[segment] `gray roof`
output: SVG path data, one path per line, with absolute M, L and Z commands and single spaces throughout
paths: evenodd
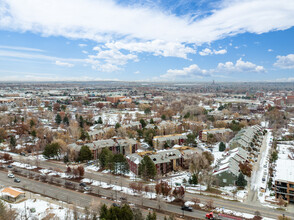
M 181 152 L 179 150 L 173 149 L 169 149 L 171 150 L 166 150 L 158 151 L 157 154 L 150 155 L 150 157 L 156 165 L 157 164 L 164 163 L 168 163 L 172 160 L 181 158 Z

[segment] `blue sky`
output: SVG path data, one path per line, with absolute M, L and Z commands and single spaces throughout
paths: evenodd
M 294 81 L 294 0 L 245 0 L 241 1 L 233 0 L 177 0 L 138 1 L 132 0 L 53 0 L 49 1 L 35 0 L 0 0 L 0 81 L 57 81 L 61 80 L 80 81 L 108 80 L 146 81 Z

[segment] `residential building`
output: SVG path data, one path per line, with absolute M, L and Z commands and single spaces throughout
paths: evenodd
M 233 130 L 226 128 L 215 128 L 213 129 L 203 130 L 199 132 L 199 139 L 203 141 L 207 141 L 210 134 L 216 136 L 222 136 L 226 135 L 233 132 L 231 131 Z
M 185 134 L 170 134 L 172 135 L 155 136 L 153 138 L 153 145 L 155 149 L 163 149 L 166 142 L 171 148 L 171 146 L 178 145 L 182 145 L 187 138 L 187 135 Z
M 235 183 L 240 172 L 239 164 L 248 161 L 249 155 L 247 151 L 242 148 L 238 147 L 240 148 L 236 148 L 224 153 L 222 158 L 218 160 L 214 170 L 213 174 L 216 178 L 215 184 L 221 186 L 226 186 L 235 185 Z

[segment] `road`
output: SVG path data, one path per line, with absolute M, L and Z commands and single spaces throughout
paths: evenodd
M 288 216 L 294 217 L 294 213 L 289 213 L 278 210 L 276 210 L 260 205 L 260 203 L 256 201 L 257 199 L 257 193 L 252 192 L 254 193 L 249 195 L 250 198 L 253 194 L 253 200 L 257 202 L 253 202 L 241 203 L 236 201 L 226 200 L 219 198 L 212 197 L 205 195 L 203 195 L 188 193 L 185 194 L 185 200 L 190 201 L 196 197 L 200 199 L 201 203 L 205 203 L 209 200 L 213 199 L 214 203 L 214 206 L 229 209 L 233 211 L 241 212 L 250 214 L 254 214 L 257 210 L 263 215 L 261 216 L 272 218 L 276 218 L 280 215 L 285 214 Z M 85 177 L 91 179 L 108 183 L 113 184 L 129 187 L 129 183 L 134 180 L 120 176 L 116 178 L 111 174 L 100 173 L 98 172 L 91 171 L 89 172 L 85 172 Z M 57 169 L 64 171 L 67 169 L 65 164 L 53 161 L 40 161 L 40 165 L 41 167 Z M 116 192 L 115 191 L 107 190 L 100 188 L 101 194 L 105 194 L 105 196 L 112 198 Z M 153 207 L 155 202 L 152 200 L 144 199 L 144 205 L 149 205 L 149 201 L 152 201 L 149 207 Z M 266 144 L 266 138 L 265 136 L 262 146 L 263 149 Z M 134 201 L 134 204 L 141 204 L 141 201 Z M 181 214 L 177 212 L 175 206 L 172 210 L 176 213 Z M 20 157 L 25 158 L 21 156 L 17 156 L 13 158 L 16 159 Z M 97 190 L 98 187 L 94 187 L 94 190 Z M 133 196 L 128 196 L 132 200 Z M 176 208 L 179 209 L 179 207 Z
M 257 178 L 262 178 L 258 173 L 263 169 L 262 165 L 262 161 L 264 161 L 266 156 L 266 152 L 268 145 L 268 136 L 270 135 L 269 132 L 264 136 L 263 141 L 260 150 L 260 154 L 259 154 L 257 162 L 254 164 L 250 181 L 248 181 L 248 187 L 247 185 L 248 190 L 248 194 L 247 199 L 245 202 L 248 204 L 252 204 L 259 205 L 258 195 L 259 191 L 258 182 L 261 180 Z
M 13 180 L 7 177 L 7 172 L 0 171 L 0 183 L 4 185 L 9 186 L 21 187 L 27 190 L 47 196 L 67 203 L 71 203 L 81 207 L 89 207 L 92 202 L 99 203 L 105 203 L 110 205 L 114 202 L 109 199 L 104 199 L 94 195 L 64 188 L 65 187 L 61 187 L 27 178 L 21 176 L 17 176 L 21 179 L 21 183 L 14 183 Z M 129 196 L 124 195 L 120 192 L 116 192 L 98 187 L 93 187 L 93 194 L 98 192 L 101 196 L 114 199 L 122 197 L 127 197 L 127 202 L 137 205 L 138 207 L 142 206 L 156 210 L 158 209 L 172 213 L 182 215 L 182 211 L 179 206 L 153 200 L 146 199 L 142 197 L 127 195 Z M 199 210 L 192 212 L 185 212 L 184 215 L 194 219 L 203 219 L 203 216 L 205 216 L 205 212 Z M 148 211 L 144 209 L 146 215 Z M 161 215 L 162 217 L 165 215 Z

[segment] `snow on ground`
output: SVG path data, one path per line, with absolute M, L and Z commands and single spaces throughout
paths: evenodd
M 246 213 L 238 212 L 227 209 L 217 207 L 217 208 L 214 210 L 218 212 L 227 214 L 236 216 L 245 218 L 250 219 L 251 219 L 255 216 L 254 215 Z M 273 220 L 270 218 L 263 218 L 263 220 Z
M 33 155 L 35 156 L 31 155 L 25 158 L 28 158 L 26 159 L 33 160 L 38 160 L 43 161 L 47 160 L 46 157 L 45 159 L 43 155 Z
M 22 163 L 18 162 L 13 162 L 11 165 L 22 168 L 27 169 L 36 169 L 37 167 L 38 166 L 33 166 L 29 164 Z
M 11 204 L 12 209 L 17 209 L 19 213 L 19 217 L 27 215 L 29 220 L 32 219 L 41 219 L 45 218 L 48 214 L 53 213 L 57 217 L 60 219 L 66 219 L 66 216 L 73 217 L 72 212 L 65 208 L 62 209 L 60 206 L 46 202 L 42 200 L 34 199 L 29 199 L 25 201 L 17 204 Z M 32 208 L 36 210 L 36 212 L 31 212 Z
M 213 145 L 212 150 L 211 154 L 212 153 L 214 157 L 214 162 L 212 166 L 215 166 L 217 163 L 219 159 L 223 158 L 223 156 L 224 152 L 220 152 L 219 149 L 219 143 L 215 143 L 217 144 Z
M 257 171 L 253 172 L 251 179 L 251 189 L 259 192 L 259 191 L 261 188 L 266 189 L 267 182 L 268 176 L 268 163 L 269 151 L 271 147 L 271 145 L 270 143 L 272 139 L 272 135 L 269 131 L 267 136 L 266 143 L 266 149 L 262 152 L 260 152 L 261 156 L 261 158 L 259 162 L 259 168 Z M 264 202 L 265 197 L 264 193 L 258 193 L 258 197 L 261 202 Z M 261 181 L 264 177 L 265 181 Z
M 23 219 L 26 215 L 28 220 L 41 219 L 45 218 L 48 214 L 51 214 L 56 216 L 59 220 L 72 219 L 73 217 L 73 211 L 70 209 L 54 204 L 45 201 L 40 199 L 28 199 L 26 200 L 16 204 L 11 203 L 8 205 L 10 205 L 12 209 L 16 209 L 18 213 L 18 219 Z M 52 215 L 50 219 L 54 219 Z
M 46 169 L 42 169 L 38 171 L 40 172 L 40 173 L 44 175 L 46 174 L 50 176 L 60 176 L 60 178 L 66 178 L 70 179 L 75 177 L 76 176 L 72 175 L 62 172 L 58 172 L 53 170 Z
M 223 213 L 236 216 L 245 218 L 250 219 L 251 219 L 255 216 L 254 215 L 246 213 L 238 212 L 223 208 L 217 207 L 216 206 L 215 211 L 219 213 Z M 191 206 L 195 205 L 195 203 L 191 201 L 186 201 L 185 204 L 187 206 Z M 201 208 L 205 206 L 204 204 L 200 203 L 198 204 Z M 271 220 L 273 219 L 267 218 L 263 218 L 263 220 Z
M 99 171 L 100 167 L 95 165 L 89 165 L 91 166 L 87 166 L 85 169 L 85 171 Z
M 221 190 L 223 192 L 222 195 L 231 196 L 235 198 L 240 201 L 242 201 L 247 197 L 248 191 L 246 190 L 237 190 L 237 187 L 235 186 L 227 186 L 223 187 L 220 187 L 219 190 Z

